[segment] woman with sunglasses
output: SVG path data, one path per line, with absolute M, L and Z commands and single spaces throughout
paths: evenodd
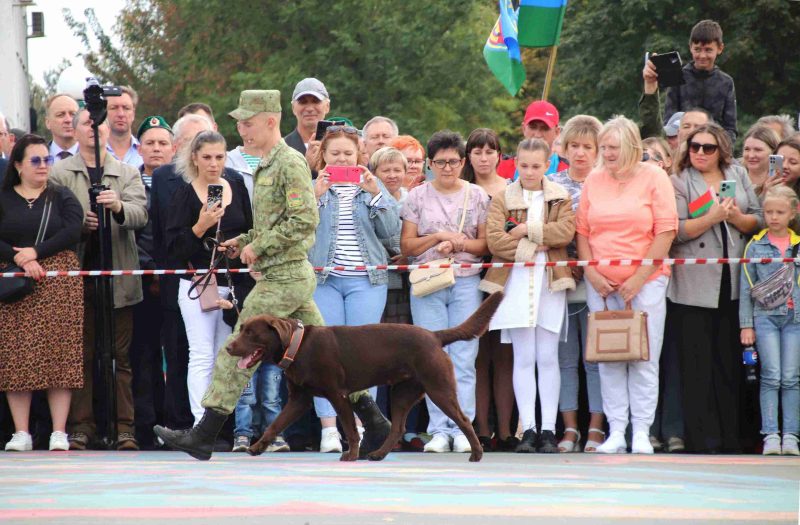
M 681 359 L 682 393 L 685 427 L 686 449 L 697 452 L 736 452 L 740 450 L 739 435 L 739 388 L 742 350 L 739 339 L 739 265 L 710 264 L 693 266 L 675 265 L 668 291 L 675 326 L 681 327 L 676 336 Z M 670 177 L 675 191 L 679 220 L 679 229 L 669 257 L 680 258 L 700 258 L 741 257 L 749 236 L 763 226 L 763 216 L 760 203 L 745 169 L 733 163 L 731 143 L 726 132 L 718 124 L 707 124 L 692 131 L 688 136 L 677 166 L 677 175 Z
M 403 224 L 401 235 L 401 249 L 404 255 L 416 257 L 415 262 L 421 264 L 451 256 L 455 263 L 481 263 L 488 250 L 486 236 L 486 221 L 489 198 L 485 191 L 477 185 L 464 182 L 460 177 L 465 161 L 465 144 L 460 134 L 449 131 L 438 131 L 429 139 L 427 146 L 427 154 L 434 177 L 433 181 L 411 189 L 401 213 Z M 433 331 L 455 327 L 467 319 L 480 305 L 482 294 L 478 289 L 480 268 L 455 268 L 455 285 L 421 297 L 411 296 L 411 310 L 414 324 Z M 452 343 L 444 348 L 453 362 L 457 384 L 458 403 L 471 422 L 475 418 L 476 373 L 475 364 L 478 351 L 478 340 Z M 434 436 L 425 446 L 425 452 L 472 452 L 469 443 L 453 421 L 426 397 L 429 414 L 428 433 Z M 463 217 L 463 229 L 458 231 Z
M 83 215 L 82 207 L 71 190 L 47 181 L 54 158 L 49 155 L 46 140 L 36 135 L 26 135 L 14 144 L 0 194 L 0 269 L 14 263 L 23 269 L 26 275 L 36 281 L 33 292 L 14 303 L 0 303 L 0 390 L 6 393 L 16 431 L 4 449 L 8 451 L 32 451 L 32 438 L 29 432 L 29 414 L 33 390 L 47 390 L 53 426 L 49 444 L 49 450 L 69 450 L 65 429 L 73 389 L 83 388 L 83 280 L 79 278 L 52 279 L 44 277 L 46 270 L 78 270 L 81 266 L 73 249 L 80 240 Z
M 400 227 L 398 210 L 393 198 L 375 175 L 359 162 L 359 137 L 354 126 L 336 125 L 328 128 L 320 145 L 320 154 L 315 168 L 319 173 L 314 186 L 320 218 L 316 231 L 316 240 L 309 253 L 309 259 L 314 267 L 387 265 L 387 253 L 382 242 L 398 234 Z M 317 274 L 317 287 L 313 297 L 327 325 L 356 326 L 380 322 L 387 299 L 388 279 L 387 270 L 327 270 Z M 341 438 L 336 427 L 336 411 L 326 398 L 314 398 L 315 409 L 322 426 L 320 452 L 342 452 Z M 372 398 L 376 398 L 377 386 L 369 389 Z M 361 423 L 357 418 L 358 433 L 363 434 Z

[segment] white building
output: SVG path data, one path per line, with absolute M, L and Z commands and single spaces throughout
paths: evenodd
M 28 29 L 27 9 L 35 5 L 33 0 L 0 0 L 0 112 L 4 114 L 9 121 L 11 126 L 30 130 L 30 90 L 27 47 Z

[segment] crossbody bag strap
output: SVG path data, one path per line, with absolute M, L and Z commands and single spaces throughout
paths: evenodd
M 49 195 L 46 197 L 38 232 L 34 245 L 37 246 L 43 242 L 49 222 L 52 207 L 52 203 Z
M 462 215 L 460 221 L 459 227 L 457 233 L 462 233 L 463 228 L 465 220 L 467 213 L 467 207 L 470 193 L 471 189 L 471 184 L 467 182 L 465 183 L 467 184 L 466 188 L 463 206 L 462 207 Z

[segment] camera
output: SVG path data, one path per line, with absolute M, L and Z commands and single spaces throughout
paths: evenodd
M 88 77 L 86 87 L 83 91 L 85 106 L 89 113 L 94 126 L 99 126 L 106 119 L 107 97 L 121 96 L 122 92 L 120 87 L 116 86 L 101 86 L 95 77 Z
M 101 192 L 105 191 L 110 189 L 110 187 L 104 184 L 100 183 L 94 183 L 89 189 L 90 202 L 92 211 L 96 213 L 98 205 L 97 202 L 97 198 Z

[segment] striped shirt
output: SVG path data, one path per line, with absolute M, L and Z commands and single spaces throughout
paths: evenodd
M 353 199 L 356 193 L 360 190 L 359 186 L 351 184 L 335 184 L 330 188 L 336 193 L 339 203 L 339 217 L 334 256 L 332 262 L 334 266 L 365 265 L 358 242 L 353 221 Z M 333 270 L 329 274 L 344 277 L 361 277 L 366 275 L 366 270 Z
M 250 169 L 251 174 L 255 172 L 261 160 L 261 157 L 253 156 L 246 153 L 242 150 L 239 151 Z

